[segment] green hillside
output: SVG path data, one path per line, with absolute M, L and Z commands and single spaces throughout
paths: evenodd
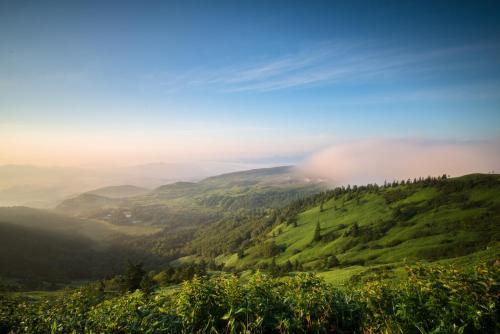
M 33 230 L 25 233 L 38 233 L 41 229 L 58 235 L 49 238 L 59 238 L 63 235 L 93 241 L 89 245 L 91 249 L 105 252 L 99 256 L 109 259 L 107 252 L 109 244 L 113 247 L 111 256 L 138 258 L 157 271 L 169 266 L 189 265 L 194 262 L 212 263 L 211 267 L 240 272 L 257 269 L 284 274 L 296 271 L 315 271 L 329 281 L 340 283 L 382 272 L 397 277 L 403 264 L 424 261 L 454 262 L 463 267 L 498 258 L 500 249 L 500 177 L 496 175 L 470 175 L 457 178 L 431 178 L 391 183 L 384 186 L 373 185 L 343 187 L 317 193 L 318 184 L 304 188 L 293 181 L 291 186 L 282 169 L 267 171 L 254 171 L 224 175 L 195 183 L 184 182 L 163 186 L 147 194 L 127 199 L 113 199 L 97 195 L 85 194 L 65 203 L 69 206 L 81 200 L 80 209 L 95 202 L 102 208 L 96 210 L 91 205 L 86 218 L 76 218 L 52 212 L 19 207 L 0 209 L 0 222 Z M 35 258 L 50 258 L 32 247 L 25 245 Z M 254 198 L 267 199 L 258 209 L 252 209 Z M 219 201 L 212 198 L 215 194 L 232 200 Z M 273 199 L 282 203 L 281 207 L 272 207 Z M 316 194 L 307 196 L 303 194 L 315 190 Z M 12 240 L 19 231 L 12 231 Z M 143 219 L 137 223 L 132 223 L 133 219 Z
M 378 266 L 387 265 L 399 266 L 403 261 L 413 262 L 418 260 L 431 261 L 460 258 L 466 256 L 493 259 L 498 258 L 500 249 L 500 177 L 496 175 L 482 175 L 477 174 L 450 179 L 427 179 L 391 184 L 385 187 L 373 185 L 357 187 L 339 188 L 303 200 L 269 214 L 257 223 L 253 221 L 252 229 L 248 230 L 248 224 L 233 225 L 231 232 L 213 226 L 214 231 L 204 230 L 191 246 L 202 254 L 204 245 L 213 249 L 217 243 L 224 245 L 232 241 L 231 235 L 247 235 L 249 240 L 240 240 L 241 247 L 233 253 L 219 253 L 218 261 L 224 262 L 225 266 L 239 271 L 252 268 L 267 268 L 273 265 L 299 267 L 305 270 L 327 271 L 324 276 L 335 281 L 335 276 L 347 278 Z M 216 234 L 225 236 L 217 239 Z
M 230 173 L 208 178 L 196 183 L 188 182 L 179 182 L 162 186 L 148 193 L 128 198 L 113 198 L 92 193 L 86 193 L 64 201 L 57 206 L 58 211 L 80 217 L 101 219 L 116 224 L 136 224 L 157 225 L 168 228 L 187 227 L 215 221 L 224 216 L 233 216 L 236 210 L 262 210 L 266 208 L 277 208 L 303 197 L 324 190 L 326 185 L 319 180 L 311 180 L 297 172 L 293 167 L 285 166 Z
M 128 260 L 136 259 L 146 264 L 150 268 L 162 268 L 170 261 L 188 254 L 189 250 L 186 246 L 193 238 L 200 226 L 210 225 L 222 219 L 235 219 L 245 212 L 262 211 L 269 207 L 278 207 L 324 188 L 318 183 L 311 183 L 295 173 L 290 166 L 234 173 L 213 177 L 198 183 L 180 182 L 163 186 L 138 196 L 119 198 L 127 193 L 143 190 L 126 186 L 99 189 L 62 202 L 55 211 L 40 210 L 23 207 L 10 207 L 0 208 L 0 222 L 3 232 L 0 241 L 4 240 L 0 277 L 53 281 L 58 279 L 97 278 L 114 271 L 123 269 L 123 265 Z M 32 245 L 28 240 L 38 240 Z M 11 254 L 20 254 L 15 259 Z

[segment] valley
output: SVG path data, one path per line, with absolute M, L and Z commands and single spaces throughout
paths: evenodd
M 53 212 L 23 207 L 0 208 L 0 221 L 4 230 L 2 276 L 11 279 L 34 279 L 32 270 L 22 271 L 8 265 L 12 262 L 10 243 L 17 235 L 35 233 L 37 242 L 33 244 L 14 243 L 25 253 L 25 260 L 15 261 L 16 265 L 28 260 L 65 266 L 70 262 L 81 268 L 75 259 L 100 262 L 108 270 L 79 271 L 78 277 L 84 279 L 120 273 L 127 260 L 142 261 L 150 270 L 161 271 L 163 267 L 196 265 L 201 262 L 214 264 L 225 271 L 241 273 L 258 269 L 282 274 L 298 271 L 316 272 L 330 282 L 343 283 L 364 278 L 383 269 L 389 277 L 397 277 L 404 265 L 418 261 L 474 264 L 483 261 L 493 261 L 498 257 L 500 234 L 500 179 L 498 175 L 473 174 L 457 178 L 438 177 L 399 181 L 379 185 L 375 184 L 330 188 L 322 181 L 314 182 L 298 174 L 290 167 L 274 168 L 233 173 L 209 178 L 196 183 L 183 182 L 162 186 L 153 190 L 124 186 L 92 191 L 64 201 Z M 54 244 L 62 253 L 73 252 L 72 260 L 63 258 L 59 264 L 37 247 Z M 67 274 L 45 275 L 41 266 L 38 272 L 42 281 L 55 276 L 59 283 L 72 279 Z
M 332 325 L 353 333 L 360 328 L 384 328 L 388 330 L 411 330 L 417 321 L 431 329 L 440 317 L 456 317 L 455 303 L 459 300 L 470 308 L 483 310 L 477 321 L 492 328 L 493 304 L 500 251 L 500 176 L 496 174 L 473 174 L 452 178 L 446 175 L 374 184 L 335 187 L 297 175 L 290 166 L 214 176 L 196 183 L 178 182 L 151 190 L 127 186 L 119 186 L 95 190 L 64 201 L 51 211 L 22 207 L 0 207 L 0 327 L 19 329 L 18 323 L 33 322 L 30 328 L 45 331 L 55 323 L 86 331 L 79 322 L 103 331 L 135 333 L 128 321 L 139 321 L 138 331 L 174 333 L 181 331 L 204 332 L 201 324 L 210 323 L 220 329 L 230 325 L 235 332 L 245 332 L 244 319 L 237 313 L 225 320 L 235 306 L 265 298 L 266 303 L 247 306 L 245 316 L 253 319 L 249 324 L 260 330 L 272 330 L 281 324 L 276 318 L 276 307 L 286 322 L 306 312 L 315 324 L 290 323 L 290 332 L 309 326 L 322 331 Z M 422 313 L 406 318 L 379 303 L 392 303 L 399 309 L 405 309 L 417 295 L 436 299 L 440 289 L 424 290 L 428 284 L 443 284 L 449 297 Z M 480 288 L 484 296 L 474 301 L 464 301 L 460 291 Z M 141 307 L 158 321 L 150 322 L 144 314 L 127 312 L 129 307 Z M 301 298 L 318 298 L 315 308 L 301 308 Z M 376 316 L 378 311 L 388 318 L 381 323 Z M 443 313 L 435 318 L 427 316 L 439 310 Z M 263 311 L 262 322 L 253 318 Z M 470 320 L 462 320 L 463 326 L 470 326 Z M 39 312 L 53 315 L 40 318 Z M 204 307 L 211 307 L 210 313 L 204 313 Z M 165 313 L 165 304 L 173 310 Z M 197 312 L 193 319 L 190 312 Z

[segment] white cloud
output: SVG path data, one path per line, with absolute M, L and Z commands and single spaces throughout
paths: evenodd
M 364 183 L 390 181 L 431 175 L 436 176 L 446 173 L 455 176 L 478 172 L 485 173 L 493 171 L 500 172 L 500 141 L 448 141 L 407 138 L 405 139 L 370 139 L 351 142 L 334 145 L 315 154 L 306 161 L 302 167 L 305 172 L 329 179 L 338 184 L 356 183 L 360 184 Z

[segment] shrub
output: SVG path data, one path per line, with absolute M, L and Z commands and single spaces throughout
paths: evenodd
M 452 267 L 417 265 L 419 266 L 407 268 L 408 279 L 404 281 L 394 288 L 381 281 L 373 281 L 368 283 L 363 290 L 364 300 L 367 305 L 368 326 L 375 331 L 384 329 L 390 332 L 401 333 L 494 333 L 500 330 L 498 322 L 498 296 L 500 292 L 497 280 L 499 272 L 498 267 L 477 267 L 474 273 L 463 273 Z
M 334 287 L 312 274 L 302 273 L 292 277 L 276 278 L 257 272 L 245 282 L 234 276 L 224 275 L 208 279 L 195 276 L 192 280 L 184 282 L 179 291 L 169 296 L 158 293 L 149 294 L 139 290 L 112 296 L 106 295 L 94 285 L 68 292 L 59 298 L 37 301 L 2 296 L 0 300 L 0 332 L 5 333 L 144 333 L 384 333 L 493 333 L 500 332 L 498 321 L 499 268 L 494 266 L 479 266 L 471 273 L 460 271 L 452 267 L 418 265 L 407 268 L 408 278 L 396 284 L 379 279 L 372 279 L 360 288 L 345 290 Z M 381 274 L 388 268 L 378 268 Z

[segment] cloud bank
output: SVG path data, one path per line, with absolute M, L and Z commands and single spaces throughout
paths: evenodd
M 500 172 L 500 140 L 484 141 L 447 141 L 415 139 L 368 139 L 334 145 L 311 156 L 301 167 L 306 173 L 331 180 L 337 184 L 353 183 L 358 184 L 389 181 L 432 175 L 437 176 L 445 173 L 452 176 L 458 176 L 474 172 L 488 173 L 493 171 Z

